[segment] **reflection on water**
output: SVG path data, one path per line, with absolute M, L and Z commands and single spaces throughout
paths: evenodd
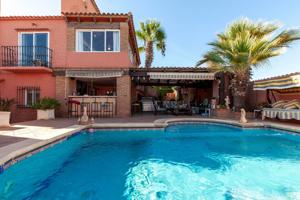
M 259 200 L 268 199 L 300 199 L 300 191 L 297 184 L 300 179 L 300 173 L 294 174 L 299 168 L 299 161 L 292 164 L 287 161 L 278 161 L 255 159 L 250 159 L 227 157 L 226 160 L 232 164 L 231 168 L 225 170 L 214 170 L 195 165 L 181 163 L 165 162 L 162 160 L 143 160 L 134 164 L 127 173 L 124 196 L 129 200 L 150 200 L 155 199 L 159 200 L 210 199 L 255 199 Z M 289 177 L 289 180 L 283 180 L 284 177 Z M 289 171 L 288 175 L 282 170 Z

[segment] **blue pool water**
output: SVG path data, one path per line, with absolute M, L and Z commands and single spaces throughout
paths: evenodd
M 110 200 L 126 199 L 131 200 L 191 200 L 204 199 L 209 200 L 280 199 L 300 199 L 300 137 L 295 135 L 273 130 L 261 129 L 252 129 L 244 130 L 237 128 L 207 124 L 183 124 L 171 126 L 164 130 L 153 130 L 97 131 L 92 134 L 83 132 L 57 145 L 20 162 L 4 171 L 0 176 L 0 200 L 38 199 L 47 200 L 89 199 Z

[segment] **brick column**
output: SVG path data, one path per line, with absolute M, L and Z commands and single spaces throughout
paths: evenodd
M 130 117 L 131 115 L 131 78 L 129 75 L 125 75 L 121 77 L 118 77 L 117 80 L 117 116 L 120 117 Z
M 128 52 L 128 46 L 129 30 L 128 23 L 120 23 L 120 42 L 121 42 L 120 44 L 121 52 Z
M 215 97 L 217 101 L 217 104 L 221 103 L 220 102 L 219 87 L 219 81 L 218 80 L 214 80 L 213 83 L 213 97 Z
M 68 96 L 73 94 L 71 93 L 76 89 L 76 85 L 75 80 L 71 80 L 71 79 L 64 76 L 56 76 L 56 98 L 60 103 L 61 105 L 58 111 L 57 110 L 57 115 L 60 117 L 67 117 L 67 106 Z

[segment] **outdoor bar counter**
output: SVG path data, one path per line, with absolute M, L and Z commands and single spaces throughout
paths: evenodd
M 79 117 L 83 110 L 83 107 L 87 107 L 87 110 L 89 117 L 99 118 L 104 117 L 114 117 L 116 114 L 116 104 L 117 96 L 69 96 L 68 99 L 68 113 L 69 117 Z

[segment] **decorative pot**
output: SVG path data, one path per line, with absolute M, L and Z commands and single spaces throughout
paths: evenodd
M 213 115 L 217 117 L 224 118 L 230 118 L 231 116 L 231 110 L 227 109 L 219 109 L 221 108 L 213 110 Z
M 55 119 L 55 110 L 53 109 L 49 109 L 47 110 L 37 110 L 37 120 L 44 120 Z
M 10 125 L 10 116 L 11 112 L 0 111 L 0 127 L 9 127 Z

